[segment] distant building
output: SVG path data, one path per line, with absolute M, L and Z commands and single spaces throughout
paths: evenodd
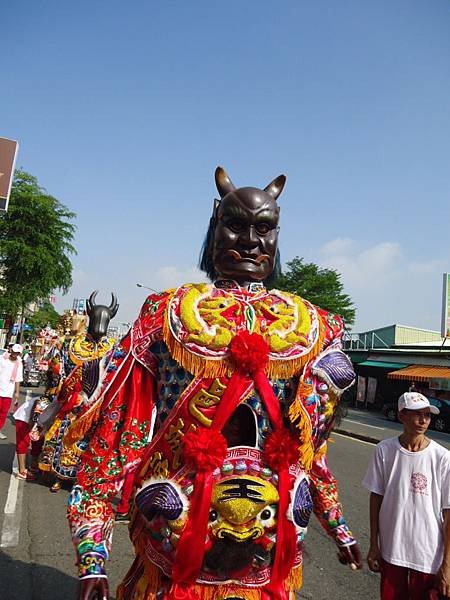
M 395 400 L 401 393 L 411 388 L 419 389 L 428 396 L 439 392 L 440 396 L 450 398 L 450 339 L 441 337 L 440 332 L 396 324 L 359 333 L 346 334 L 344 341 L 344 348 L 354 364 L 357 375 L 357 384 L 354 391 L 356 403 L 367 406 L 378 405 Z

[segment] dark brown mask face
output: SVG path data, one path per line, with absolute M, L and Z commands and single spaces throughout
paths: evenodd
M 213 243 L 213 260 L 215 269 L 219 276 L 236 281 L 241 284 L 247 282 L 261 282 L 268 278 L 273 270 L 276 257 L 278 234 L 279 208 L 274 198 L 268 193 L 260 189 L 247 187 L 236 189 L 225 196 L 218 206 L 216 216 L 216 225 Z

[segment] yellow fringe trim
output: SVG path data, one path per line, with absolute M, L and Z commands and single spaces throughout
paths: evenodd
M 49 442 L 60 427 L 62 422 L 61 418 L 57 418 L 47 432 L 45 436 L 45 442 Z
M 286 580 L 285 588 L 290 591 L 293 590 L 297 591 L 302 588 L 303 582 L 302 567 L 302 563 L 294 567 Z
M 327 450 L 327 441 L 325 441 L 316 452 L 315 455 L 316 460 L 319 460 L 326 454 Z
M 182 367 L 195 376 L 201 376 L 207 378 L 213 378 L 227 376 L 231 376 L 234 368 L 229 358 L 215 359 L 196 355 L 175 338 L 170 328 L 169 310 L 170 308 L 170 300 L 168 301 L 163 321 L 163 339 L 169 349 L 172 356 Z M 319 315 L 319 333 L 317 341 L 308 353 L 299 357 L 291 359 L 270 359 L 266 371 L 267 376 L 271 379 L 286 379 L 298 374 L 305 364 L 317 356 L 322 349 L 325 331 Z
M 155 600 L 157 592 L 161 589 L 163 575 L 160 569 L 149 560 L 145 554 L 145 545 L 138 540 L 135 546 L 136 554 L 142 557 L 144 572 L 133 591 L 133 600 Z M 195 584 L 190 586 L 190 590 L 197 596 L 198 600 L 210 600 L 225 599 L 231 597 L 237 597 L 247 600 L 260 600 L 262 587 L 245 587 L 234 584 L 217 585 L 207 584 Z M 285 582 L 285 589 L 288 591 L 294 591 L 299 590 L 302 586 L 302 563 L 292 570 Z M 125 584 L 127 577 L 120 585 L 117 590 L 116 595 L 117 600 L 122 600 L 125 590 Z
M 310 472 L 314 456 L 314 448 L 312 438 L 312 429 L 310 419 L 302 400 L 312 393 L 312 386 L 306 384 L 301 380 L 298 387 L 296 396 L 294 401 L 289 408 L 289 416 L 291 423 L 295 424 L 300 433 L 300 443 L 299 447 L 300 461 L 306 472 Z
M 95 422 L 99 419 L 102 403 L 100 397 L 86 413 L 75 420 L 68 428 L 64 437 L 64 444 L 72 444 L 82 439 L 89 430 L 94 422 Z
M 43 463 L 39 462 L 39 470 L 43 471 L 44 472 L 49 472 L 52 470 L 50 465 Z

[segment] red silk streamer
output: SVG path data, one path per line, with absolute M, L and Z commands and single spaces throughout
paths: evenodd
M 258 391 L 268 413 L 271 422 L 275 430 L 283 429 L 283 421 L 278 399 L 274 393 L 273 388 L 263 370 L 261 369 L 255 373 L 254 378 L 255 386 Z
M 177 583 L 194 583 L 200 571 L 204 557 L 205 543 L 210 508 L 213 480 L 212 471 L 208 472 L 197 472 L 194 482 L 194 490 L 191 497 L 188 520 L 177 545 L 176 556 L 172 573 L 172 579 Z M 169 598 L 176 599 L 170 593 Z
M 190 499 L 189 517 L 178 542 L 172 575 L 172 579 L 177 583 L 192 583 L 196 580 L 204 559 L 205 540 L 206 540 L 213 481 L 212 470 L 197 472 L 194 481 L 194 490 Z M 249 379 L 236 371 L 232 376 L 218 406 L 210 430 L 220 431 L 239 403 L 242 396 L 249 384 Z M 170 591 L 169 598 L 175 600 Z
M 264 404 L 275 431 L 283 431 L 283 421 L 278 399 L 264 371 L 268 356 L 268 347 L 259 335 L 244 332 L 233 339 L 235 346 L 232 351 L 239 369 L 234 372 L 230 380 L 218 406 L 210 430 L 220 431 L 239 404 L 252 379 Z M 213 481 L 212 470 L 197 472 L 194 483 L 194 489 L 190 501 L 189 517 L 178 543 L 172 576 L 174 583 L 168 595 L 169 600 L 194 600 L 186 584 L 194 583 L 200 571 L 204 557 Z M 262 599 L 289 600 L 289 594 L 285 589 L 283 583 L 294 563 L 296 551 L 296 535 L 294 526 L 287 518 L 290 486 L 289 465 L 287 460 L 279 469 L 278 476 L 279 502 L 276 551 L 270 584 L 262 589 Z M 253 347 L 254 352 L 248 352 Z
M 289 573 L 293 566 L 296 553 L 296 534 L 294 524 L 287 519 L 287 512 L 289 504 L 290 481 L 288 461 L 278 470 L 278 486 L 279 496 L 276 549 L 272 572 L 271 582 L 266 588 L 276 597 L 281 600 L 283 596 L 284 587 L 282 583 Z M 279 402 L 268 379 L 263 371 L 259 370 L 254 377 L 255 385 L 264 404 L 275 430 L 280 431 L 284 430 Z M 286 431 L 286 437 L 290 432 Z

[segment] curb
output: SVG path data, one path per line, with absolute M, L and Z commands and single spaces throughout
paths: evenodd
M 339 428 L 335 428 L 337 429 L 333 429 L 333 432 L 349 437 L 353 438 L 373 444 L 378 444 L 381 440 L 373 437 L 358 433 L 346 430 Z

